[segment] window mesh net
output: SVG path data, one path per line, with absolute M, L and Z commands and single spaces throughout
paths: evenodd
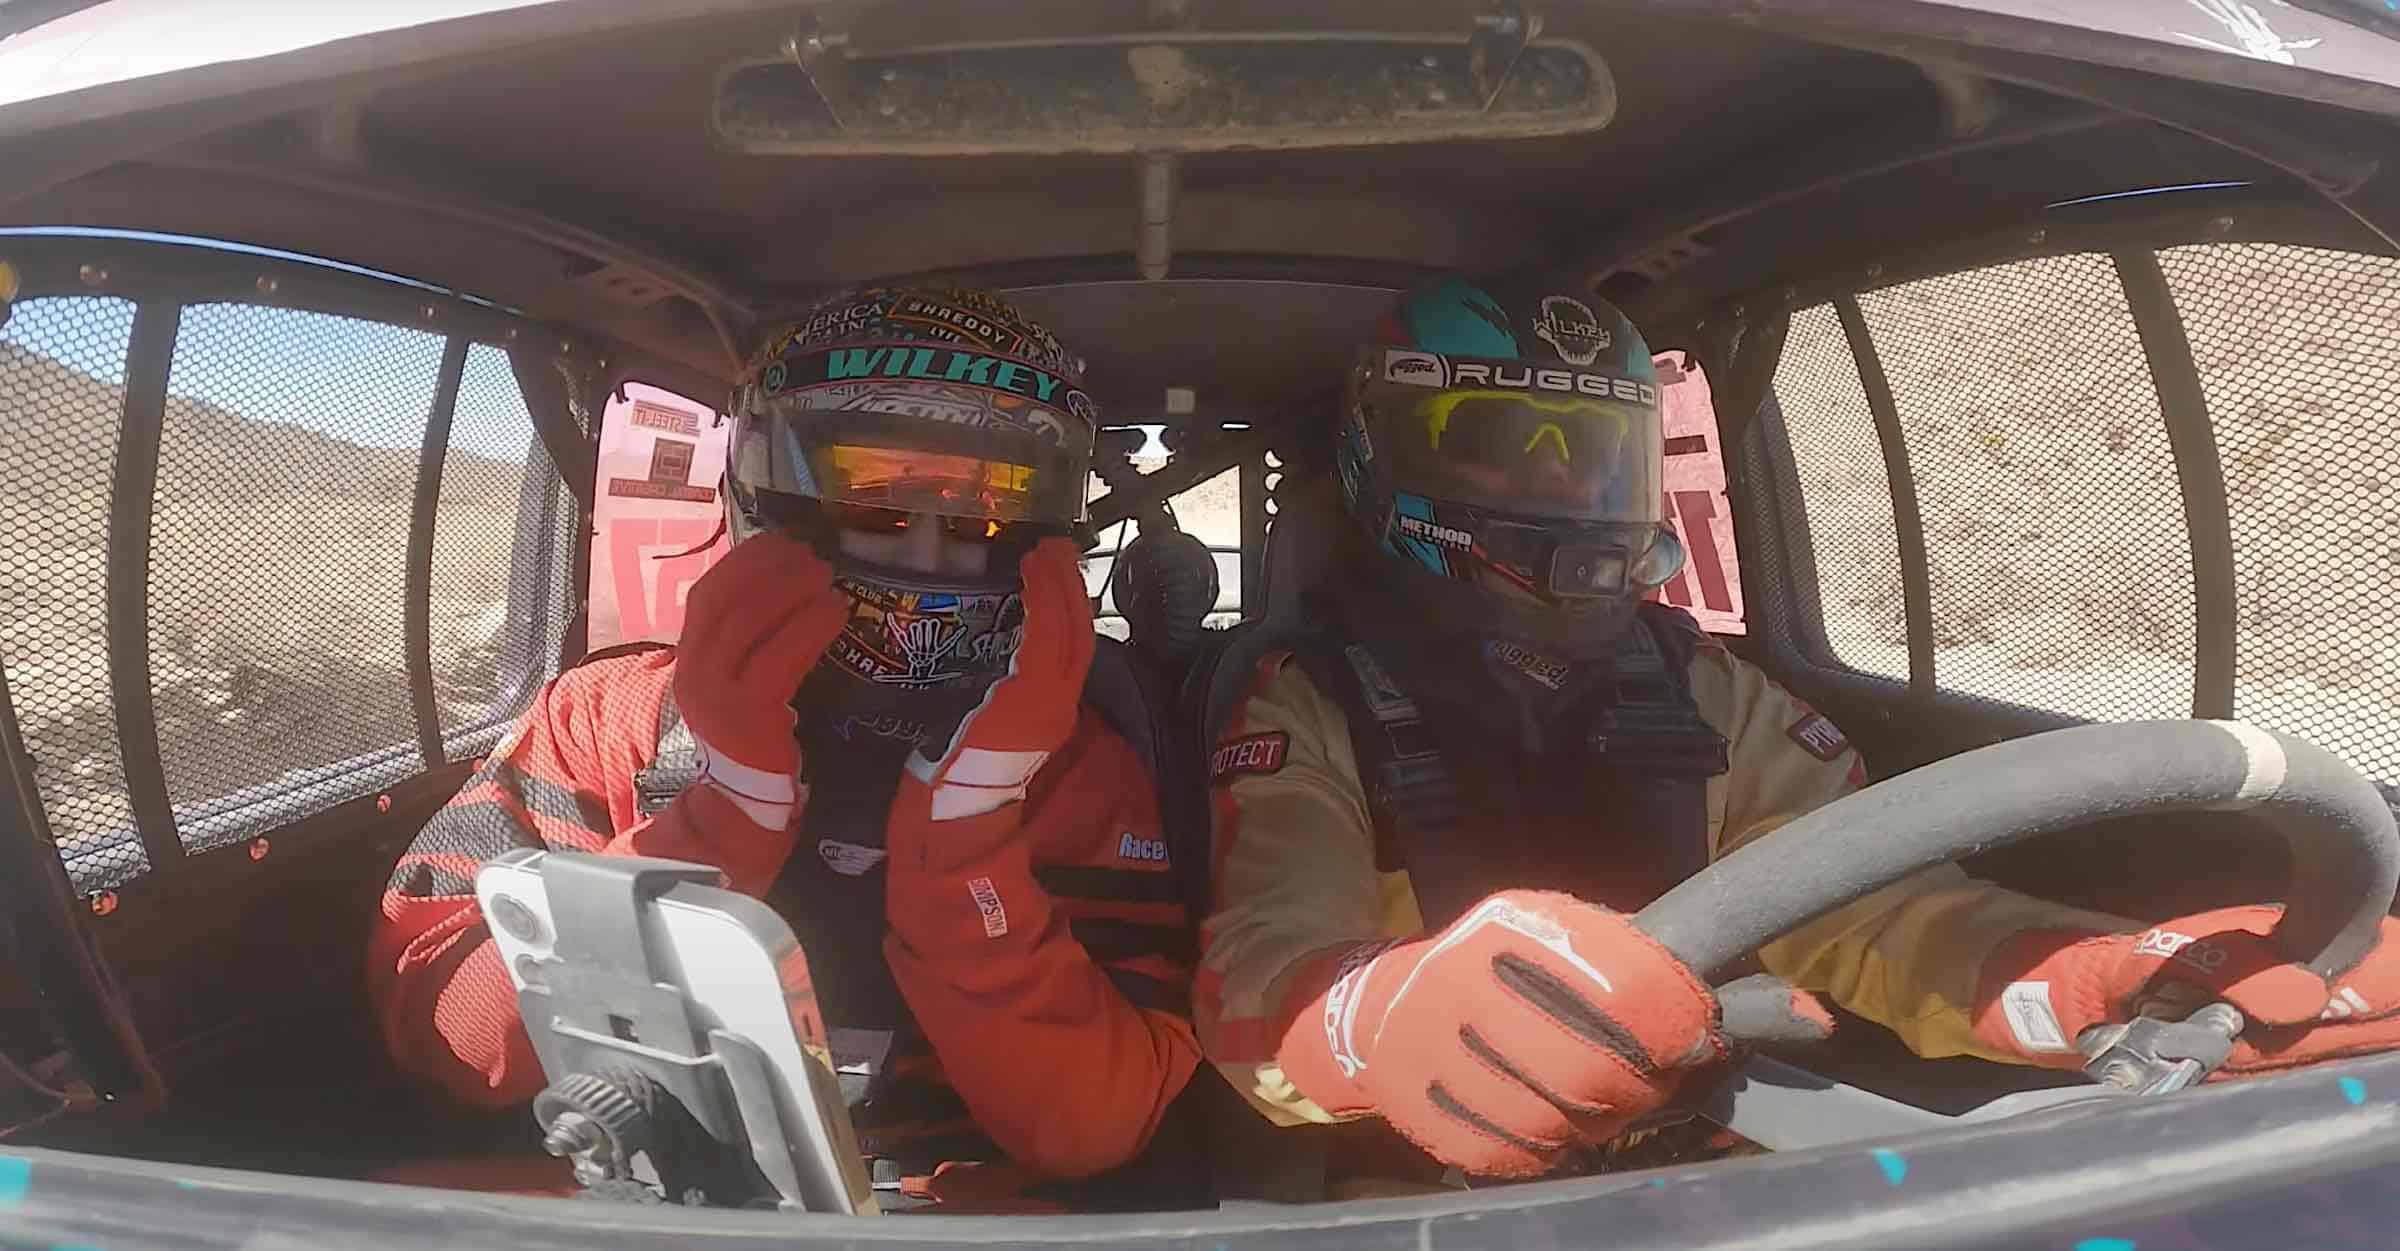
M 1845 333 L 1831 304 L 1795 310 L 1774 382 L 1801 490 L 1800 517 L 1784 521 L 1805 525 L 1813 553 L 1825 633 L 1835 661 L 1861 672 L 1905 680 L 1909 671 L 1899 558 L 1888 480 L 1881 448 Z M 1809 577 L 1810 570 L 1792 570 L 1794 577 Z
M 574 511 L 538 438 L 507 354 L 497 348 L 479 344 L 469 347 L 442 470 L 432 556 L 430 655 L 446 750 L 453 758 L 485 751 L 548 673 L 558 650 L 561 612 L 556 588 L 563 585 Z
M 368 793 L 421 768 L 402 656 L 403 567 L 419 451 L 444 343 L 439 336 L 394 326 L 289 309 L 215 303 L 186 308 L 174 351 L 155 496 L 150 597 L 152 682 L 167 786 L 187 849 L 204 850 L 341 799 Z
M 2400 259 L 2281 245 L 2207 245 L 2166 250 L 2159 255 L 2190 337 L 2216 433 L 2229 503 L 2237 585 L 2236 715 L 2316 742 L 2382 782 L 2400 781 L 2400 514 Z
M 2098 719 L 2186 716 L 2191 709 L 2195 625 L 2190 552 L 2172 453 L 2142 348 L 2112 263 L 2102 254 L 2035 259 L 1913 282 L 1860 296 L 1861 309 L 1892 388 L 1926 534 L 1938 687 Z
M 77 884 L 89 890 L 116 885 L 150 867 L 133 827 L 108 680 L 105 596 L 111 474 L 122 410 L 124 370 L 134 309 L 129 301 L 102 297 L 32 298 L 17 304 L 0 334 L 0 444 L 9 469 L 0 480 L 0 617 L 0 655 L 52 834 Z

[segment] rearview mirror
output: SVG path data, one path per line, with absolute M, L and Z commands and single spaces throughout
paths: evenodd
M 1587 47 L 1570 41 L 1497 38 L 1487 32 L 1453 37 L 1313 32 L 1309 33 L 1109 35 L 1053 42 L 960 44 L 877 51 L 793 44 L 786 57 L 738 62 L 720 71 L 710 120 L 717 139 L 736 151 L 756 155 L 860 155 L 1188 153 L 1237 149 L 1293 149 L 1567 134 L 1605 128 L 1616 110 L 1616 87 L 1604 62 Z

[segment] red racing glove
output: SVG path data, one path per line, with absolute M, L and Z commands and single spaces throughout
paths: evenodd
M 930 825 L 979 816 L 1024 799 L 1033 776 L 1072 733 L 1079 715 L 1083 688 L 1096 646 L 1090 602 L 1075 547 L 1065 539 L 1048 537 L 1021 558 L 1025 630 L 1007 673 L 962 721 L 937 760 L 913 752 L 908 761 L 909 776 L 924 787 Z M 929 824 L 893 821 L 888 838 L 929 831 Z M 889 849 L 895 859 L 910 850 L 894 840 Z M 916 798 L 904 787 L 902 801 Z
M 1490 897 L 1437 935 L 1411 941 L 1364 945 L 1343 954 L 1331 986 L 1299 1014 L 1285 1035 L 1277 1056 L 1287 1077 L 1320 1106 L 1338 1115 L 1374 1112 L 1436 1159 L 1477 1175 L 1529 1176 L 1548 1171 L 1572 1145 L 1604 1141 L 1669 1101 L 1685 1074 L 1724 1058 L 1717 1001 L 1695 975 L 1626 916 L 1556 892 L 1507 891 Z M 1824 1023 L 1824 1009 L 1797 995 L 1789 1006 Z
M 805 543 L 770 531 L 741 543 L 693 585 L 676 658 L 673 695 L 698 751 L 701 785 L 685 793 L 707 804 L 706 810 L 686 811 L 682 798 L 660 817 L 648 839 L 636 838 L 635 853 L 705 861 L 727 870 L 738 890 L 760 891 L 788 853 L 800 761 L 791 699 L 848 617 L 848 599 L 832 585 L 831 570 Z
M 2281 917 L 2281 907 L 2236 907 L 2170 920 L 2141 933 L 2099 935 L 2057 930 L 2026 931 L 2003 943 L 1985 962 L 1976 1005 L 1976 1033 L 1987 1045 L 2042 1066 L 2073 1069 L 2084 1062 L 2075 1041 L 2089 1027 L 2124 1023 L 2145 1012 L 2175 1020 L 2209 999 L 2221 999 L 2241 1010 L 2249 1025 L 2216 1077 L 2266 1072 L 2400 1046 L 2400 922 L 2386 917 L 2379 941 L 2358 964 L 2329 980 L 2295 963 L 2264 938 Z

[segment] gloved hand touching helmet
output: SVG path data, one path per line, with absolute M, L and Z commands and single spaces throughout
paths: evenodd
M 1071 735 L 1079 715 L 1084 684 L 1096 646 L 1091 610 L 1075 547 L 1066 538 L 1044 538 L 1021 559 L 1025 628 L 1008 670 L 933 756 L 912 753 L 887 832 L 896 876 L 905 870 L 939 870 L 978 859 L 979 846 L 965 831 L 985 828 L 969 821 L 1024 799 L 1034 776 Z M 1004 823 L 990 826 L 996 832 L 1014 828 Z
M 693 585 L 674 673 L 674 698 L 697 749 L 701 776 L 655 822 L 630 834 L 637 854 L 702 861 L 724 869 L 736 890 L 762 893 L 789 854 L 800 796 L 793 696 L 848 617 L 848 601 L 832 585 L 830 568 L 804 543 L 779 533 L 763 533 L 741 543 Z
M 1680 961 L 1621 914 L 1559 893 L 1510 890 L 1487 898 L 1441 932 L 1411 941 L 1362 945 L 1334 958 L 1331 984 L 1293 1020 L 1277 1053 L 1284 1075 L 1321 1107 L 1337 1115 L 1376 1114 L 1433 1157 L 1474 1174 L 1530 1177 L 1552 1168 L 1576 1145 L 1603 1142 L 1671 1100 L 1686 1077 L 1725 1058 L 1728 1047 L 1718 999 Z M 1814 999 L 1772 978 L 1739 982 L 1747 1036 L 1823 1037 L 1831 1019 Z
M 2379 941 L 2359 963 L 2329 979 L 2298 965 L 2265 938 L 2282 915 L 2279 907 L 2234 907 L 2177 918 L 2137 933 L 2096 934 L 2051 929 L 2023 932 L 2002 943 L 1984 963 L 1975 1012 L 1977 1036 L 1996 1051 L 2047 1067 L 2078 1069 L 2084 1060 L 2076 1042 L 2086 1030 L 2147 1015 L 2173 1020 L 2210 999 L 2224 1000 L 2242 1012 L 2249 1026 L 2213 1077 L 2274 1071 L 2341 1057 L 2400 1048 L 2400 921 L 2384 918 Z

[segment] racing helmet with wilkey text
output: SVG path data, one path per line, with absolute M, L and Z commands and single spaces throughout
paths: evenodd
M 728 526 L 735 543 L 770 528 L 810 541 L 835 570 L 836 585 L 853 600 L 852 620 L 827 653 L 831 664 L 886 692 L 979 690 L 1004 672 L 1023 628 L 1019 559 L 1040 537 L 1070 534 L 1082 520 L 1097 414 L 1082 384 L 1082 363 L 1043 328 L 995 295 L 957 288 L 871 288 L 829 298 L 768 339 L 736 390 L 726 475 Z M 987 547 L 981 573 L 930 572 L 867 560 L 845 550 L 842 531 L 889 531 L 936 524 L 950 540 Z

